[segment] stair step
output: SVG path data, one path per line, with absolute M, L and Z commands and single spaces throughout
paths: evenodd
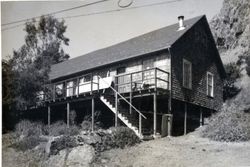
M 131 129 L 135 132 L 138 137 L 143 138 L 143 137 L 139 132 L 139 121 L 138 114 L 133 113 L 131 114 L 128 109 L 122 108 L 120 105 L 119 109 L 118 116 L 121 120 L 125 124 Z M 111 110 L 111 111 L 115 113 L 115 104 L 114 95 L 100 96 L 101 101 L 103 101 Z

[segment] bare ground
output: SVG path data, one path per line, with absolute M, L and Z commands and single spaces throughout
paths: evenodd
M 250 166 L 250 142 L 232 143 L 228 143 L 212 141 L 208 139 L 200 137 L 198 132 L 194 132 L 184 136 L 167 138 L 163 138 L 142 143 L 136 146 L 128 148 L 122 149 L 114 149 L 109 151 L 103 152 L 97 162 L 93 164 L 93 166 L 122 167 L 158 167 L 162 166 L 181 167 L 191 166 L 208 167 L 214 166 L 218 167 L 245 166 Z

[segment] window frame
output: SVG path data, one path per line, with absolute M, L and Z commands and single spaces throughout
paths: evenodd
M 207 82 L 206 86 L 207 88 L 207 96 L 212 97 L 214 97 L 214 74 L 210 72 L 207 72 L 207 78 L 206 76 Z M 212 81 L 211 85 L 209 84 L 209 80 L 208 77 L 211 76 L 212 78 L 211 77 Z M 209 92 L 209 91 L 209 87 L 210 85 L 212 89 L 211 96 Z
M 183 87 L 188 89 L 192 89 L 192 63 L 189 61 L 185 59 L 183 59 L 183 74 L 182 78 L 183 76 L 183 81 L 182 85 Z M 190 67 L 190 77 L 188 81 L 188 85 L 189 86 L 185 85 L 185 77 L 186 79 L 185 73 L 184 64 L 188 64 Z

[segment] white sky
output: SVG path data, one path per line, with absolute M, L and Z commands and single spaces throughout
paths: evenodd
M 151 31 L 177 22 L 177 17 L 180 15 L 184 15 L 186 19 L 205 14 L 209 20 L 216 14 L 217 14 L 222 6 L 222 0 L 180 0 L 175 2 L 154 6 L 117 12 L 68 19 L 64 19 L 68 27 L 65 36 L 70 39 L 70 45 L 64 48 L 66 53 L 69 53 L 71 58 L 83 55 L 89 52 L 112 45 L 131 38 Z M 1 24 L 42 15 L 56 11 L 73 7 L 89 3 L 94 1 L 87 0 L 83 1 L 65 1 L 61 2 L 51 1 L 41 2 L 30 1 L 22 2 L 18 1 L 6 2 L 1 2 Z M 24 42 L 24 37 L 25 33 L 23 30 L 24 26 L 19 27 L 7 30 L 1 32 L 2 38 L 2 57 L 6 58 L 7 55 L 11 55 L 14 49 L 18 49 Z M 59 14 L 54 17 L 63 17 L 96 12 L 116 9 L 120 9 L 117 5 L 118 0 L 111 0 L 109 1 Z M 134 2 L 130 7 L 160 2 L 165 2 L 168 0 L 133 0 Z M 125 3 L 131 0 L 121 0 Z M 7 28 L 5 25 L 0 28 Z

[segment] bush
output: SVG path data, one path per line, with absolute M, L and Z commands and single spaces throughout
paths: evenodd
M 235 63 L 230 63 L 225 65 L 224 66 L 226 71 L 227 77 L 225 80 L 223 84 L 223 97 L 224 101 L 231 98 L 235 96 L 239 93 L 241 89 L 235 85 L 235 83 L 241 76 L 240 71 L 241 73 L 240 67 Z
M 97 142 L 92 145 L 95 148 L 96 152 L 100 152 L 114 148 L 123 148 L 127 146 L 132 146 L 140 142 L 140 140 L 136 134 L 130 129 L 126 127 L 117 127 L 115 128 L 111 128 L 107 130 L 98 132 L 97 133 L 101 138 L 101 142 Z
M 64 136 L 60 137 L 60 138 L 56 140 L 51 143 L 50 152 L 51 155 L 55 155 L 59 153 L 61 150 L 66 149 L 72 148 L 77 146 L 77 142 L 76 141 L 73 137 L 69 136 Z
M 249 77 L 250 75 L 250 56 L 249 54 L 246 58 L 246 71 Z
M 203 137 L 207 137 L 213 140 L 220 141 L 232 142 L 237 141 L 245 141 L 250 140 L 250 113 L 247 113 L 243 111 L 239 111 L 236 106 L 228 108 L 222 110 L 222 111 L 215 114 L 210 118 L 210 122 L 208 126 L 203 130 L 202 135 Z
M 90 122 L 92 121 L 88 121 L 84 120 L 81 124 L 81 129 L 83 130 L 87 130 L 85 131 L 91 130 L 92 123 Z
M 45 133 L 53 136 L 68 135 L 76 135 L 80 133 L 80 128 L 78 126 L 74 125 L 69 126 L 69 128 L 67 128 L 67 124 L 62 121 L 59 121 L 55 123 L 50 125 L 50 127 L 46 126 L 44 129 Z
M 19 136 L 15 133 L 6 133 L 8 134 L 3 134 L 2 137 L 2 145 L 3 147 L 7 147 L 14 144 L 15 143 L 19 141 Z
M 81 126 L 82 130 L 84 130 L 88 131 L 92 129 L 92 116 L 90 115 L 86 115 L 84 118 L 82 124 L 81 122 Z M 94 128 L 95 130 L 100 129 L 100 128 L 102 125 L 103 124 L 99 121 L 98 121 L 100 117 L 101 113 L 101 111 L 97 110 L 96 112 L 95 110 L 94 117 L 95 122 L 94 124 Z
M 43 124 L 39 122 L 32 122 L 27 120 L 23 120 L 21 121 L 17 124 L 15 128 L 15 133 L 16 131 L 17 135 L 25 137 L 30 136 L 38 136 L 42 135 L 43 129 Z
M 140 140 L 136 134 L 130 129 L 127 127 L 119 127 L 115 128 L 111 128 L 112 133 L 111 134 L 111 141 L 113 142 L 113 146 L 115 147 L 124 148 L 126 146 L 131 146 L 135 145 L 135 144 L 140 142 Z
M 26 151 L 30 149 L 32 149 L 39 145 L 42 140 L 38 137 L 40 136 L 28 136 L 30 137 L 25 137 L 21 140 L 19 142 L 15 143 L 12 145 L 10 146 L 16 149 L 17 150 L 22 151 Z

